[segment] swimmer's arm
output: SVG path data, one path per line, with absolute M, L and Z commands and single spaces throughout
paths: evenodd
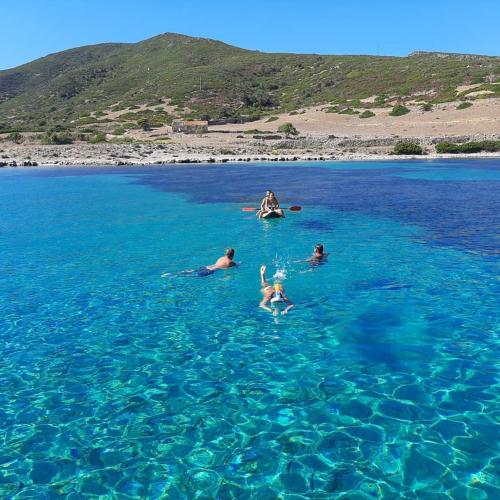
M 288 313 L 288 311 L 294 307 L 294 304 L 287 298 L 285 299 L 288 305 L 287 306 L 282 312 L 281 314 L 284 315 Z
M 270 285 L 267 283 L 266 276 L 266 269 L 267 269 L 265 265 L 262 265 L 260 269 L 260 274 L 261 286 L 262 288 L 266 288 Z
M 306 258 L 308 259 L 301 259 L 293 261 L 293 263 L 300 263 L 309 262 L 310 258 Z

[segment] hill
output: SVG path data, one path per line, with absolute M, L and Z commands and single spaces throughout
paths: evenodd
M 460 86 L 474 85 L 474 97 L 500 96 L 500 57 L 417 52 L 407 57 L 352 56 L 335 56 L 265 53 L 237 48 L 218 41 L 167 33 L 135 44 L 104 44 L 73 49 L 51 55 L 12 69 L 0 71 L 0 131 L 19 130 L 43 130 L 58 126 L 75 128 L 116 122 L 126 129 L 136 127 L 141 118 L 149 121 L 152 125 L 168 123 L 175 117 L 196 118 L 250 118 L 268 114 L 289 111 L 316 104 L 348 105 L 368 107 L 385 106 L 387 98 L 398 101 L 418 100 L 437 103 L 470 96 L 471 89 Z

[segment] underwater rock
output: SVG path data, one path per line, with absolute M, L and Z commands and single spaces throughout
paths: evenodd
M 280 474 L 280 481 L 284 488 L 292 492 L 299 493 L 303 493 L 307 491 L 308 487 L 305 478 L 301 475 L 297 473 L 292 472 L 290 473 L 286 473 Z
M 437 481 L 441 475 L 442 475 L 446 472 L 446 468 L 439 462 L 424 455 L 417 450 L 415 446 L 412 446 L 409 455 L 405 460 L 404 475 L 406 485 L 411 485 L 416 482 L 433 481 Z
M 53 463 L 47 462 L 34 462 L 30 477 L 34 483 L 39 484 L 46 484 L 50 483 L 53 477 L 58 473 L 58 469 Z

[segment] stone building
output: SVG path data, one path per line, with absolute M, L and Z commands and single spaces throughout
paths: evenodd
M 177 133 L 192 134 L 197 134 L 206 133 L 208 130 L 208 121 L 200 120 L 187 121 L 181 120 L 174 120 L 172 123 L 172 131 Z

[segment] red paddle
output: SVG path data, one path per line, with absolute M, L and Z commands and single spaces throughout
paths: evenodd
M 292 206 L 287 208 L 282 208 L 282 210 L 299 211 L 303 210 L 301 206 Z M 258 208 L 250 207 L 244 207 L 243 206 L 242 211 L 249 212 L 251 212 L 259 210 Z

